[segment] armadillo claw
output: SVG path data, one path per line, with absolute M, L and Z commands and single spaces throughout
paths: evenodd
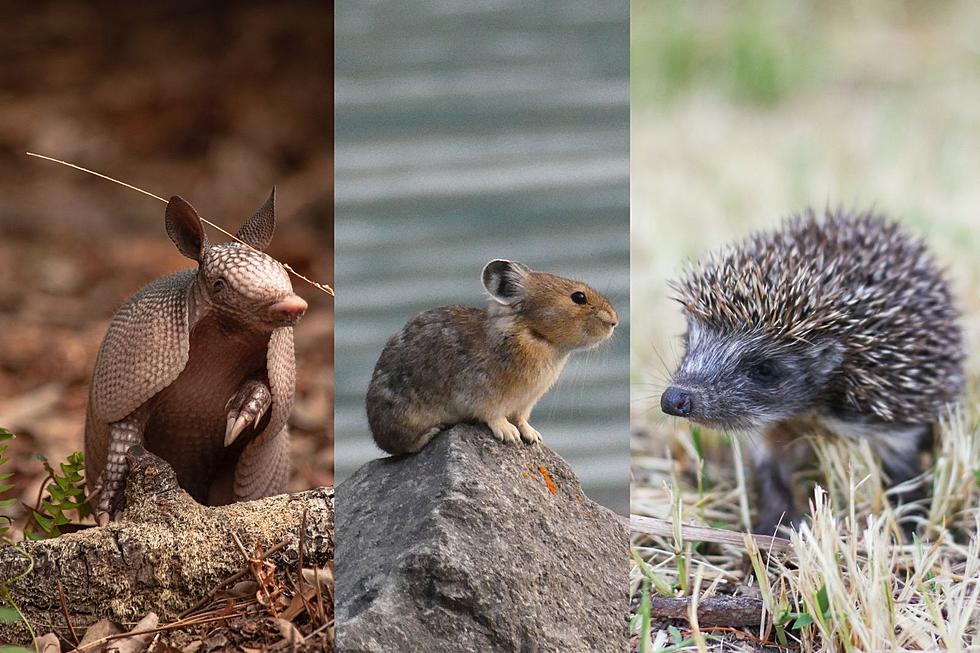
M 99 526 L 105 526 L 116 516 L 119 494 L 123 484 L 124 476 L 117 477 L 113 470 L 107 469 L 100 474 L 95 483 L 90 498 L 98 497 L 98 501 L 93 510 L 95 518 Z
M 252 380 L 245 383 L 226 405 L 228 411 L 224 441 L 224 446 L 227 447 L 234 443 L 244 430 L 251 425 L 257 425 L 268 410 L 272 402 L 271 392 L 265 383 L 256 380 Z

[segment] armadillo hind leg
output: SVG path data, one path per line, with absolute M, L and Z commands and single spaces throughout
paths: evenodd
M 258 424 L 272 404 L 272 395 L 269 387 L 263 380 L 251 379 L 244 383 L 241 387 L 229 400 L 226 405 L 227 415 L 227 422 L 224 443 L 226 447 L 231 445 L 247 427 Z
M 102 471 L 93 487 L 93 494 L 98 494 L 98 502 L 95 508 L 95 517 L 100 525 L 105 525 L 110 519 L 114 519 L 122 507 L 122 492 L 128 471 L 126 454 L 131 446 L 143 443 L 143 437 L 146 421 L 144 411 L 138 411 L 124 419 L 110 424 L 106 462 Z
M 290 457 L 288 428 L 284 427 L 276 436 L 263 441 L 257 439 L 248 444 L 240 456 L 235 470 L 234 483 L 234 501 L 251 500 L 282 493 L 286 491 L 289 475 Z

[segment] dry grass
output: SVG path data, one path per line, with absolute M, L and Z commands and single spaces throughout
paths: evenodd
M 932 488 L 931 497 L 923 502 L 918 541 L 909 545 L 896 545 L 898 513 L 889 508 L 877 463 L 866 444 L 843 440 L 814 440 L 819 461 L 814 469 L 801 472 L 801 481 L 810 476 L 817 482 L 807 484 L 812 520 L 791 536 L 792 550 L 781 554 L 740 547 L 684 541 L 678 533 L 669 540 L 637 536 L 633 548 L 655 578 L 654 592 L 682 596 L 736 593 L 762 597 L 768 613 L 764 627 L 751 633 L 762 640 L 800 647 L 802 651 L 965 650 L 980 643 L 980 561 L 977 550 L 980 545 L 980 488 L 977 477 L 980 464 L 980 404 L 974 403 L 970 411 L 958 410 L 944 422 L 935 452 L 935 464 L 920 480 Z M 696 438 L 682 428 L 674 431 L 670 463 L 674 478 L 658 488 L 648 484 L 634 486 L 633 511 L 682 523 L 744 530 L 746 491 L 740 484 L 731 448 L 720 441 L 706 447 L 695 445 Z M 634 461 L 635 470 L 656 469 L 662 459 L 639 457 Z M 632 571 L 633 593 L 637 593 L 643 574 L 638 562 Z M 732 642 L 720 637 L 711 644 L 721 650 Z M 653 626 L 647 636 L 655 640 L 659 628 Z
M 980 132 L 974 126 L 980 103 L 976 42 L 980 5 L 966 2 L 935 3 L 927 13 L 914 4 L 684 3 L 636 1 L 633 14 L 633 71 L 632 174 L 632 227 L 633 513 L 744 531 L 753 510 L 741 453 L 757 443 L 697 429 L 661 415 L 656 402 L 667 375 L 679 359 L 683 319 L 667 295 L 666 283 L 688 259 L 778 221 L 783 215 L 808 205 L 877 206 L 926 238 L 953 280 L 967 341 L 972 395 L 945 422 L 923 482 L 933 489 L 923 508 L 917 544 L 895 546 L 896 515 L 888 508 L 877 463 L 867 447 L 839 441 L 814 440 L 818 463 L 800 473 L 800 495 L 812 503 L 813 521 L 794 535 L 791 553 L 747 553 L 745 548 L 638 536 L 632 581 L 637 612 L 644 573 L 653 590 L 687 596 L 736 591 L 764 599 L 769 614 L 748 638 L 690 626 L 671 633 L 667 623 L 633 624 L 647 650 L 758 650 L 761 640 L 805 651 L 961 650 L 980 645 L 980 565 L 976 543 L 980 533 L 980 277 L 980 187 L 974 178 L 980 167 Z M 754 65 L 766 74 L 745 74 Z

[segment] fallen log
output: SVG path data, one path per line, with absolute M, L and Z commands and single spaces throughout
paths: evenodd
M 93 527 L 57 538 L 0 547 L 0 584 L 8 589 L 10 598 L 38 634 L 53 631 L 66 638 L 103 618 L 132 623 L 152 611 L 165 621 L 207 601 L 218 585 L 247 566 L 250 558 L 265 558 L 278 568 L 325 567 L 334 559 L 334 489 L 323 488 L 218 507 L 201 506 L 179 487 L 173 470 L 163 460 L 136 446 L 127 454 L 131 468 L 126 491 L 127 506 L 120 520 L 103 527 Z M 31 641 L 23 621 L 11 624 L 0 624 L 0 643 Z

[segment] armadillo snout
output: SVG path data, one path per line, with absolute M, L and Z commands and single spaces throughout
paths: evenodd
M 297 323 L 300 318 L 304 315 L 308 307 L 307 301 L 297 295 L 290 295 L 285 298 L 273 304 L 268 308 L 269 316 L 273 321 L 286 325 L 292 325 Z

